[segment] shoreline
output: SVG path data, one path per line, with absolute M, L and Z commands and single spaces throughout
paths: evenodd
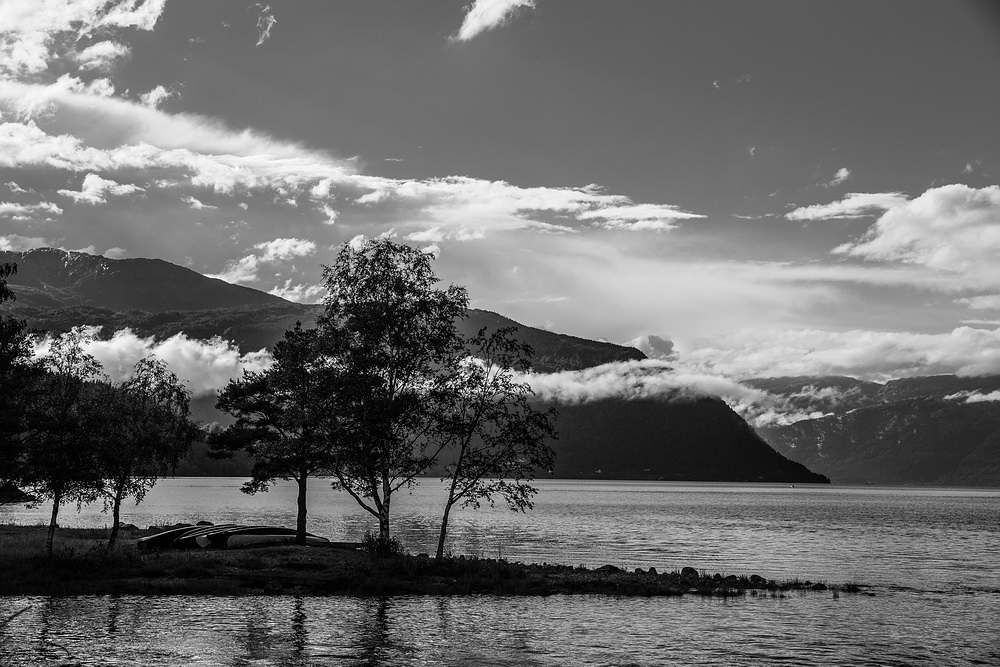
M 595 568 L 555 564 L 527 564 L 487 558 L 451 556 L 439 561 L 422 554 L 381 557 L 362 551 L 339 548 L 286 545 L 236 549 L 142 551 L 135 547 L 136 539 L 156 533 L 148 530 L 124 530 L 114 551 L 106 548 L 107 530 L 67 528 L 57 530 L 52 557 L 44 555 L 45 526 L 0 525 L 0 596 L 44 595 L 61 596 L 88 595 L 292 595 L 315 596 L 475 595 L 530 596 L 593 594 L 626 597 L 699 595 L 709 597 L 783 597 L 793 591 L 834 595 L 863 592 L 863 586 L 855 583 L 834 584 L 797 580 L 773 581 L 756 574 L 715 574 L 690 568 L 660 573 L 654 568 L 626 571 L 610 564 Z

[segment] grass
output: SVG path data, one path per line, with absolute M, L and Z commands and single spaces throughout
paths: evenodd
M 511 563 L 501 558 L 449 557 L 439 561 L 423 556 L 402 555 L 380 556 L 362 551 L 287 545 L 235 550 L 142 551 L 135 548 L 135 539 L 151 533 L 143 531 L 122 534 L 114 551 L 106 549 L 106 531 L 97 529 L 59 529 L 51 557 L 44 554 L 45 527 L 0 525 L 0 595 L 170 594 L 213 595 L 275 594 L 376 596 L 413 594 L 430 595 L 492 594 L 501 595 L 596 594 L 620 596 L 660 596 L 693 594 L 720 597 L 766 594 L 776 597 L 788 590 L 832 590 L 836 592 L 859 592 L 862 586 L 852 582 L 841 587 L 796 580 L 775 582 L 754 575 L 725 577 L 704 573 L 660 573 L 638 569 L 630 573 L 614 566 L 591 569 L 564 565 Z

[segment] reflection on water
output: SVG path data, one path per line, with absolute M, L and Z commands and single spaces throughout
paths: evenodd
M 797 593 L 785 599 L 766 597 L 721 600 L 697 598 L 618 599 L 592 596 L 535 598 L 462 597 L 458 598 L 408 597 L 385 599 L 280 597 L 273 598 L 153 597 L 8 598 L 0 600 L 0 614 L 28 605 L 32 608 L 0 630 L 0 665 L 354 665 L 682 665 L 753 664 L 833 665 L 996 664 L 1000 661 L 1000 623 L 995 599 L 982 599 L 970 611 L 978 615 L 979 625 L 966 627 L 911 591 L 874 597 Z
M 456 552 L 527 561 L 674 569 L 688 564 L 712 572 L 758 572 L 766 576 L 874 584 L 874 596 L 816 593 L 730 599 L 620 599 L 596 597 L 503 598 L 481 597 L 444 598 L 150 597 L 0 598 L 0 622 L 27 606 L 28 610 L 0 628 L 0 665 L 600 665 L 725 664 L 882 665 L 1000 663 L 1000 492 L 993 490 L 756 486 L 557 480 L 541 482 L 535 511 L 523 515 L 503 509 L 456 512 L 449 547 Z M 294 524 L 294 485 L 277 485 L 270 493 L 247 497 L 238 491 L 241 479 L 165 479 L 124 519 L 141 525 L 199 520 Z M 439 484 L 424 482 L 415 493 L 394 503 L 395 528 L 411 551 L 432 551 L 441 503 Z M 310 529 L 337 539 L 357 540 L 371 527 L 370 519 L 349 500 L 317 485 L 311 498 Z M 47 508 L 30 509 L 0 508 L 0 522 L 37 523 L 45 520 Z M 63 514 L 63 525 L 104 526 L 108 518 L 93 507 Z

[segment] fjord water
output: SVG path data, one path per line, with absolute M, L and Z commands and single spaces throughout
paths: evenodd
M 1000 490 L 546 480 L 540 483 L 535 510 L 523 515 L 499 508 L 457 512 L 448 546 L 455 552 L 523 561 L 675 569 L 688 565 L 713 573 L 758 573 L 769 578 L 870 584 L 863 594 L 816 592 L 728 599 L 555 596 L 543 598 L 407 597 L 386 599 L 285 597 L 162 597 L 0 598 L 0 619 L 29 608 L 0 631 L 0 664 L 56 664 L 70 660 L 85 664 L 368 665 L 561 665 L 760 664 L 778 661 L 795 665 L 924 664 L 1000 664 Z M 141 525 L 196 521 L 294 524 L 294 488 L 286 483 L 253 497 L 239 493 L 239 479 L 163 479 L 141 506 L 128 508 L 123 519 Z M 401 495 L 394 509 L 396 530 L 411 552 L 432 551 L 441 499 L 439 483 L 425 480 L 412 495 Z M 310 491 L 310 529 L 334 539 L 358 540 L 373 524 L 351 499 L 318 481 Z M 96 507 L 65 511 L 61 525 L 104 526 L 109 518 Z M 40 524 L 47 516 L 45 509 L 3 508 L 0 521 Z

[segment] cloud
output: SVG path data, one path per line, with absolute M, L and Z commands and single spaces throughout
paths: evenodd
M 93 205 L 106 203 L 108 196 L 121 196 L 138 192 L 143 192 L 144 188 L 130 184 L 120 184 L 110 179 L 106 179 L 94 173 L 89 173 L 84 177 L 80 191 L 61 189 L 56 192 L 62 195 L 68 197 L 79 203 L 83 203 Z
M 649 359 L 639 361 L 615 362 L 586 369 L 545 374 L 533 373 L 515 375 L 517 381 L 527 382 L 538 397 L 544 400 L 566 404 L 578 404 L 611 399 L 629 401 L 639 400 L 690 401 L 705 397 L 718 397 L 755 425 L 784 424 L 822 416 L 820 412 L 807 413 L 790 407 L 785 399 L 717 375 L 675 370 L 667 361 Z
M 458 32 L 452 39 L 456 41 L 467 41 L 484 32 L 501 26 L 508 22 L 519 11 L 526 8 L 534 9 L 535 5 L 534 0 L 475 0 L 468 8 L 462 24 Z
M 970 286 L 1000 287 L 1000 186 L 990 186 L 978 189 L 959 184 L 930 189 L 911 201 L 893 207 L 882 215 L 860 240 L 840 246 L 833 252 L 867 260 L 900 262 L 919 265 L 958 276 Z
M 292 279 L 287 279 L 283 286 L 273 288 L 267 293 L 298 303 L 318 303 L 325 296 L 327 289 L 322 285 L 292 284 Z
M 109 69 L 119 60 L 129 54 L 129 48 L 114 41 L 100 41 L 76 53 L 74 58 L 82 70 L 99 70 L 104 71 Z
M 61 215 L 65 211 L 57 205 L 53 203 L 44 201 L 36 204 L 26 204 L 6 202 L 0 202 L 0 217 L 6 217 L 10 216 L 19 217 L 30 217 L 40 213 L 48 215 Z
M 597 225 L 606 229 L 622 229 L 631 231 L 652 230 L 658 231 L 674 229 L 678 220 L 705 218 L 706 216 L 688 212 L 671 205 L 644 204 L 636 205 L 609 206 L 593 210 L 585 211 L 577 215 L 578 219 L 585 220 L 595 220 Z
M 44 247 L 49 247 L 53 244 L 46 239 L 39 237 L 27 237 L 14 234 L 0 236 L 0 251 L 24 251 Z
M 956 303 L 967 305 L 971 310 L 1000 310 L 1000 294 L 993 294 L 991 295 L 982 295 L 964 298 L 956 299 Z
M 192 196 L 182 196 L 182 201 L 187 204 L 191 208 L 196 210 L 213 209 L 217 209 L 217 206 L 205 204 L 196 198 Z
M 232 283 L 251 283 L 258 280 L 258 270 L 262 264 L 273 264 L 312 254 L 316 249 L 316 244 L 312 241 L 295 238 L 277 238 L 271 241 L 257 243 L 253 247 L 258 252 L 228 263 L 222 272 L 218 274 L 204 274 L 208 277 L 219 279 Z
M 258 33 L 258 39 L 256 43 L 257 48 L 261 46 L 269 40 L 271 36 L 271 32 L 277 21 L 273 15 L 271 6 L 259 3 L 257 5 L 259 12 L 257 23 Z
M 140 96 L 140 101 L 147 107 L 154 109 L 158 109 L 169 99 L 176 96 L 176 91 L 169 90 L 162 85 L 158 85 Z
M 126 249 L 119 247 L 113 247 L 106 250 L 103 254 L 106 257 L 112 259 L 122 259 L 126 257 L 128 253 Z
M 153 355 L 163 360 L 180 379 L 186 382 L 189 388 L 196 396 L 210 394 L 224 387 L 230 379 L 241 377 L 244 370 L 259 371 L 266 369 L 272 362 L 270 355 L 264 350 L 242 354 L 235 345 L 218 337 L 208 340 L 190 339 L 182 332 L 164 340 L 139 337 L 128 328 L 116 332 L 107 340 L 90 340 L 83 348 L 99 360 L 112 381 L 120 381 L 128 378 L 135 363 L 146 356 Z M 52 339 L 44 338 L 37 343 L 34 354 L 38 356 L 46 354 Z M 100 332 L 100 327 L 84 328 L 94 337 Z
M 835 187 L 843 183 L 851 177 L 851 171 L 845 167 L 838 170 L 832 180 L 824 184 L 824 187 Z
M 883 332 L 862 330 L 832 331 L 806 329 L 792 330 L 742 330 L 708 343 L 681 349 L 681 360 L 685 367 L 738 379 L 762 377 L 843 375 L 874 381 L 923 375 L 950 374 L 969 376 L 1000 374 L 1000 329 L 983 329 L 963 326 L 944 333 Z
M 964 403 L 969 404 L 985 402 L 1000 402 L 1000 391 L 996 391 L 985 394 L 979 392 L 961 391 L 954 394 L 944 396 L 945 400 L 959 400 L 964 399 Z
M 886 193 L 849 193 L 844 199 L 828 204 L 819 204 L 797 208 L 784 216 L 789 220 L 808 221 L 833 219 L 857 218 L 873 215 L 882 211 L 888 210 L 906 203 L 907 197 L 903 194 L 896 191 Z
M 625 345 L 636 348 L 645 354 L 648 358 L 671 361 L 676 360 L 678 355 L 674 347 L 674 342 L 656 335 L 647 335 L 638 337 L 626 342 Z
M 51 63 L 61 60 L 76 60 L 89 49 L 93 49 L 99 42 L 81 50 L 77 44 L 92 35 L 102 36 L 124 28 L 149 31 L 154 27 L 163 11 L 167 0 L 147 0 L 143 2 L 135 0 L 5 0 L 0 6 L 0 73 L 16 76 L 31 76 L 44 72 Z M 108 47 L 99 47 L 83 62 L 90 62 L 101 57 L 93 55 L 106 52 Z

